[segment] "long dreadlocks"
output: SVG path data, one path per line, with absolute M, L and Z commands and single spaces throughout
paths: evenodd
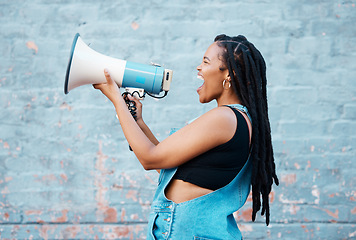
M 271 191 L 273 180 L 277 186 L 279 183 L 275 170 L 275 166 L 271 138 L 271 133 L 268 112 L 266 89 L 267 80 L 266 77 L 266 64 L 260 52 L 244 36 L 240 35 L 236 37 L 230 37 L 223 34 L 216 37 L 214 41 L 224 49 L 222 56 L 225 66 L 221 66 L 220 70 L 225 70 L 227 66 L 230 75 L 233 89 L 239 98 L 242 104 L 246 106 L 251 116 L 253 125 L 252 130 L 252 146 L 251 155 L 253 167 L 251 180 L 252 188 L 253 209 L 252 214 L 252 220 L 255 221 L 256 214 L 260 209 L 262 196 L 262 208 L 261 215 L 266 214 L 266 224 L 269 224 L 270 211 L 269 206 L 269 194 Z

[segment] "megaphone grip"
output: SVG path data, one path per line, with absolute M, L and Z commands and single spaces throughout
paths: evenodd
M 137 120 L 136 111 L 137 110 L 136 103 L 133 101 L 129 100 L 128 95 L 128 94 L 132 95 L 130 93 L 126 92 L 125 91 L 122 95 L 125 102 L 128 108 L 128 109 L 135 120 Z

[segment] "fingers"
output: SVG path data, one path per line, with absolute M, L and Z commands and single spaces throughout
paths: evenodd
M 132 101 L 133 101 L 137 104 L 142 104 L 136 97 L 131 95 L 132 94 L 128 94 L 128 98 Z
M 109 72 L 108 69 L 104 69 L 104 74 L 107 82 L 95 84 L 92 84 L 93 88 L 95 89 L 99 89 L 99 90 L 105 85 L 110 84 L 114 84 L 114 82 L 111 77 Z
M 104 69 L 104 73 L 108 84 L 114 83 L 113 82 L 113 81 L 108 70 L 109 69 Z

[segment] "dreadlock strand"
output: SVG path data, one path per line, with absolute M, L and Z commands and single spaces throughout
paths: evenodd
M 259 77 L 257 77 L 256 70 L 254 67 L 254 62 L 251 56 L 248 60 L 246 55 L 244 58 L 245 64 L 248 63 L 248 66 L 246 66 L 246 72 L 249 72 L 249 68 L 251 65 L 251 70 L 253 77 L 252 81 L 255 98 L 257 111 L 257 117 L 260 124 L 259 124 L 257 128 L 262 136 L 259 136 L 259 138 L 262 142 L 258 145 L 258 151 L 257 155 L 260 160 L 258 164 L 259 165 L 258 170 L 261 182 L 258 185 L 260 191 L 258 195 L 259 201 L 259 209 L 261 205 L 260 198 L 262 194 L 262 214 L 264 214 L 266 210 L 266 200 L 264 192 L 265 192 L 262 187 L 266 185 L 267 180 L 267 176 L 265 162 L 263 159 L 265 158 L 264 154 L 265 144 L 265 136 L 263 128 L 264 128 L 264 122 L 261 118 L 261 110 L 263 109 L 261 106 L 261 95 L 259 90 L 260 88 Z M 269 218 L 266 218 L 266 224 L 269 223 Z M 250 79 L 249 74 L 245 78 Z M 268 203 L 268 197 L 267 200 Z
M 269 157 L 265 155 L 268 153 L 268 152 L 265 147 L 266 146 L 265 135 L 266 128 L 264 119 L 260 119 L 262 118 L 261 114 L 259 114 L 259 121 L 261 121 L 261 124 L 259 125 L 260 129 L 261 139 L 261 143 L 259 146 L 259 156 L 263 159 L 265 159 L 261 161 L 261 167 L 259 168 L 261 177 L 262 177 L 262 185 L 268 186 L 269 184 L 269 180 L 267 176 L 271 175 L 269 160 Z M 257 96 L 258 101 L 257 102 L 258 113 L 263 113 L 264 108 L 262 95 L 260 89 L 261 91 L 260 85 L 261 87 L 261 82 L 258 74 L 256 74 L 257 70 L 254 62 L 251 56 L 247 57 L 249 58 L 250 65 L 252 69 L 252 73 L 254 77 L 256 86 L 255 88 Z M 262 214 L 266 210 L 265 207 L 268 203 L 268 197 L 267 199 L 267 203 L 266 202 L 266 191 L 262 192 L 263 205 Z M 269 193 L 268 191 L 267 196 L 267 198 Z
M 257 154 L 259 162 L 259 166 L 258 170 L 262 179 L 262 183 L 266 183 L 267 179 L 267 177 L 265 171 L 265 167 L 264 156 L 263 154 L 265 145 L 264 144 L 264 136 L 263 121 L 259 113 L 261 113 L 260 96 L 259 97 L 258 86 L 256 80 L 251 79 L 251 80 L 253 87 L 255 98 L 256 105 L 255 106 L 257 114 L 256 113 L 257 121 L 260 123 L 255 129 L 259 131 L 257 133 L 259 137 L 259 144 L 255 147 L 259 148 L 257 150 Z M 251 62 L 247 61 L 246 65 L 249 66 Z
M 231 73 L 229 72 L 231 78 L 234 78 L 232 77 L 236 74 L 232 74 L 235 72 L 236 73 L 238 69 L 237 68 L 236 64 L 232 64 L 235 63 L 235 59 L 233 54 L 233 50 L 231 44 L 227 44 L 227 50 L 229 59 L 228 61 L 231 67 L 232 67 L 231 71 L 232 69 Z M 238 90 L 241 89 L 240 84 L 240 78 L 238 78 L 233 82 L 235 82 L 236 90 L 236 94 L 238 95 L 239 99 L 243 99 L 242 94 L 241 96 L 241 91 Z

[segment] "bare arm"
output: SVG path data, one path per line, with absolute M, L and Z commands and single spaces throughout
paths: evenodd
M 143 120 L 138 120 L 137 123 L 140 127 L 141 129 L 144 133 L 154 145 L 158 145 L 159 143 L 159 142 L 149 128 L 145 123 Z
M 159 142 L 154 135 L 150 129 L 145 123 L 142 117 L 142 103 L 137 99 L 136 98 L 129 95 L 128 94 L 128 98 L 132 101 L 134 101 L 137 109 L 136 110 L 136 121 L 139 126 L 141 129 L 154 145 L 157 145 Z
M 94 85 L 95 89 L 100 89 L 109 99 L 113 104 L 115 108 L 125 136 L 130 145 L 141 164 L 146 170 L 151 169 L 159 169 L 176 167 L 205 152 L 231 139 L 236 129 L 236 118 L 231 110 L 223 107 L 214 109 L 208 112 L 190 124 L 179 130 L 156 145 L 150 139 L 135 121 L 128 110 L 126 104 L 121 96 L 117 85 L 111 79 L 108 73 L 106 73 L 107 83 Z

